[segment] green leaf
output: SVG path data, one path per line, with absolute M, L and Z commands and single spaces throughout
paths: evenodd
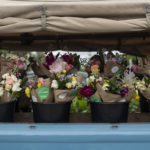
M 79 93 L 80 89 L 75 89 L 77 90 L 73 90 L 70 94 L 70 96 L 75 96 Z
M 95 96 L 91 96 L 91 101 L 94 102 L 102 102 L 100 99 Z

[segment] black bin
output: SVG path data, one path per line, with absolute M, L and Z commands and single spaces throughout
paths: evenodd
M 17 102 L 13 100 L 13 101 L 8 102 L 0 103 L 0 122 L 13 122 L 13 119 L 15 107 L 15 102 Z
M 91 111 L 92 117 L 93 122 L 104 123 L 120 123 L 127 122 L 128 120 L 128 114 L 129 102 L 124 102 L 108 103 L 91 102 L 90 103 L 91 107 Z
M 69 122 L 70 110 L 70 106 L 71 102 L 54 103 L 46 103 L 32 102 L 33 112 L 33 118 L 36 123 L 64 123 Z

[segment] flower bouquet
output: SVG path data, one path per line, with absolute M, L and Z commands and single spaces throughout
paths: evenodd
M 2 78 L 0 84 L 0 122 L 9 122 L 13 121 L 13 114 L 15 105 L 15 101 L 20 95 L 20 91 L 22 90 L 21 85 L 21 79 L 18 79 L 17 76 L 11 73 L 7 73 L 3 75 L 2 74 Z
M 93 76 L 90 76 L 87 80 L 87 85 L 86 85 L 80 90 L 80 94 L 86 97 L 87 97 L 90 102 L 91 106 L 91 110 L 92 116 L 94 122 L 126 122 L 127 120 L 128 108 L 129 102 L 135 94 L 135 91 L 122 82 L 121 80 L 117 79 L 104 79 L 100 78 L 98 79 Z
M 13 54 L 6 53 L 8 54 L 4 54 L 0 57 L 1 67 L 1 74 L 3 74 L 7 72 L 7 73 L 16 72 L 20 74 L 20 75 L 24 75 L 25 70 L 26 71 L 29 64 L 29 62 L 27 58 Z
M 141 112 L 149 112 L 150 110 L 149 106 L 150 96 L 150 78 L 145 76 L 142 80 L 136 80 L 135 85 L 136 88 L 139 92 L 140 98 L 140 102 Z

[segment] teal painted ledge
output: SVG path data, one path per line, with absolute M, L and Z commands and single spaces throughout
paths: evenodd
M 150 150 L 150 123 L 145 124 L 141 123 L 135 124 L 130 123 L 124 124 L 94 124 L 89 124 L 0 124 L 0 150 L 135 150 L 133 149 L 140 150 Z

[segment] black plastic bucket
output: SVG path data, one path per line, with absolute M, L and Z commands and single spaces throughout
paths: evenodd
M 127 122 L 128 120 L 128 114 L 129 102 L 124 102 L 108 103 L 91 102 L 90 103 L 91 107 L 91 111 L 92 117 L 93 122 L 106 123 L 118 123 Z
M 13 122 L 13 118 L 15 109 L 15 102 L 17 101 L 10 101 L 12 102 L 8 102 L 0 103 L 0 122 Z
M 149 106 L 148 101 L 139 91 L 140 101 L 140 108 L 142 113 L 148 113 L 149 111 Z
M 38 123 L 64 123 L 69 122 L 70 110 L 70 106 L 71 102 L 55 103 L 44 103 L 32 102 L 33 112 L 33 117 L 35 122 Z

